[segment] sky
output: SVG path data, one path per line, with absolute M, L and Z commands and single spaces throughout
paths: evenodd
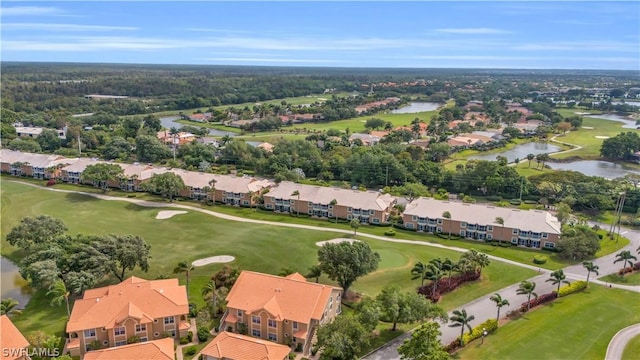
M 109 63 L 242 65 L 285 66 L 431 68 L 582 69 L 601 69 L 640 70 L 640 1 L 613 2 L 539 1 L 534 2 L 508 1 L 497 2 L 425 1 L 404 2 L 340 1 L 313 2 L 269 1 L 260 2 L 178 1 L 95 1 L 37 2 L 4 0 L 0 10 L 2 61 L 90 62 Z

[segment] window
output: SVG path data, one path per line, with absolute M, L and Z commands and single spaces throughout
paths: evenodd
M 294 321 L 293 320 L 292 325 L 293 330 L 297 330 L 298 328 L 298 322 Z
M 273 333 L 270 332 L 268 335 L 268 339 L 271 341 L 277 342 L 277 334 Z
M 518 243 L 518 238 L 516 237 L 512 237 L 511 239 L 511 243 L 516 244 Z
M 354 217 L 350 214 L 348 214 L 347 217 L 348 220 L 350 220 Z
M 146 330 L 146 324 L 136 324 L 135 331 L 138 332 L 145 332 Z
M 261 333 L 260 330 L 256 329 L 252 329 L 252 336 L 257 337 L 261 337 Z
M 268 209 L 272 209 L 273 208 L 272 204 L 267 204 L 264 206 Z
M 331 210 L 333 210 L 333 205 L 328 205 L 328 209 Z
M 243 205 L 249 205 L 249 201 L 245 200 L 243 200 L 242 204 L 243 202 Z
M 176 333 L 174 329 L 170 330 L 167 332 L 169 333 L 171 337 L 175 337 L 176 335 Z
M 371 221 L 375 224 L 377 224 L 381 221 L 379 219 L 375 218 Z
M 548 237 L 548 233 L 544 232 L 542 234 L 542 238 L 545 239 L 549 238 Z
M 313 210 L 312 209 L 308 209 L 308 214 L 311 215 L 313 214 Z
M 261 320 L 259 316 L 253 315 L 252 318 L 252 323 L 256 324 L 260 324 L 261 322 Z
M 369 213 L 370 215 L 374 215 L 375 213 L 375 211 L 374 210 L 370 210 Z
M 554 248 L 555 247 L 555 243 L 551 242 L 544 242 L 544 247 L 550 249 Z
M 243 311 L 241 310 L 237 310 L 237 315 L 240 319 L 243 315 Z
M 89 330 L 85 330 L 84 332 L 84 336 L 85 338 L 90 337 L 94 337 L 96 336 L 96 332 L 95 329 L 91 329 Z
M 408 223 L 404 225 L 406 226 L 405 227 L 408 229 L 412 229 L 414 228 L 414 224 Z
M 516 235 L 519 234 L 519 230 L 514 228 L 512 231 L 512 234 Z
M 114 335 L 116 336 L 125 335 L 126 333 L 125 327 L 118 327 L 114 329 Z
M 126 340 L 124 341 L 117 341 L 115 344 L 115 346 L 122 346 L 127 345 L 127 341 Z
M 463 237 L 465 236 L 466 232 L 463 230 L 460 231 L 460 236 Z
M 350 211 L 351 213 L 353 209 L 351 208 L 353 207 L 348 207 L 347 211 L 350 213 Z
M 493 239 L 492 234 L 487 234 L 486 236 L 487 240 L 492 240 Z
M 442 233 L 442 227 L 437 227 L 436 230 L 437 233 Z
M 295 200 L 291 199 L 290 202 L 291 205 L 294 205 L 295 204 Z
M 331 212 L 329 212 L 328 215 L 329 217 L 333 217 L 335 215 Z
M 276 320 L 272 319 L 268 319 L 268 326 L 274 328 L 278 327 L 277 326 Z
M 418 219 L 418 217 L 414 215 L 413 217 L 412 215 L 412 220 L 415 221 L 419 220 Z
M 467 227 L 467 223 L 465 222 L 461 222 L 460 227 L 461 228 L 465 228 Z
M 140 342 L 147 342 L 148 340 L 148 338 L 146 337 L 140 337 Z
M 174 317 L 165 317 L 164 319 L 164 323 L 165 325 L 170 324 L 174 324 L 175 322 L 175 321 Z
M 487 225 L 487 231 L 492 231 L 493 230 L 493 226 L 491 225 Z

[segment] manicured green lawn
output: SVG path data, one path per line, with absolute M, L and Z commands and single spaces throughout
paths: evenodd
M 456 359 L 562 359 L 566 360 L 603 359 L 609 342 L 616 332 L 623 328 L 640 321 L 640 313 L 637 305 L 640 300 L 640 294 L 618 289 L 611 289 L 591 284 L 589 289 L 554 301 L 502 326 L 495 334 L 487 337 L 482 345 L 476 340 L 455 355 Z
M 640 354 L 640 334 L 639 336 L 635 336 L 627 345 L 624 350 L 622 358 L 622 360 L 635 360 L 638 358 L 638 354 Z
M 588 129 L 582 128 L 571 132 L 563 136 L 559 136 L 556 140 L 582 146 L 582 149 L 577 150 L 561 154 L 551 156 L 552 158 L 561 159 L 577 156 L 584 158 L 598 158 L 600 155 L 600 148 L 604 139 L 594 137 L 597 136 L 604 136 L 613 137 L 622 132 L 632 130 L 622 128 L 623 123 L 604 119 L 598 119 L 583 117 L 583 127 L 593 127 L 593 129 Z
M 11 228 L 23 217 L 46 214 L 60 218 L 67 224 L 71 233 L 107 234 L 112 233 L 141 235 L 151 246 L 150 273 L 135 271 L 135 275 L 147 278 L 154 278 L 161 274 L 171 276 L 175 265 L 182 260 L 191 261 L 209 256 L 226 254 L 237 257 L 232 265 L 245 269 L 277 274 L 284 267 L 291 267 L 303 273 L 317 261 L 317 241 L 341 237 L 345 234 L 288 228 L 268 225 L 249 224 L 223 220 L 193 211 L 164 220 L 156 220 L 155 216 L 161 208 L 146 208 L 117 201 L 105 201 L 78 194 L 57 193 L 7 181 L 3 178 L 1 198 L 2 202 L 2 228 L 3 239 Z M 381 254 L 382 260 L 378 271 L 363 278 L 356 282 L 353 289 L 374 297 L 381 288 L 390 283 L 394 283 L 409 291 L 417 288 L 418 282 L 410 280 L 410 269 L 416 261 L 428 261 L 435 257 L 458 259 L 460 252 L 423 246 L 363 239 L 371 244 L 372 248 Z M 532 276 L 535 272 L 494 261 L 485 271 L 483 281 L 469 285 L 444 298 L 443 306 L 450 307 Z M 29 304 L 25 313 L 16 323 L 19 328 L 27 332 L 47 326 L 50 332 L 61 333 L 64 325 L 64 307 L 52 308 L 42 294 L 37 294 L 35 299 L 42 295 L 41 300 Z M 216 264 L 198 268 L 192 272 L 190 286 L 191 300 L 201 307 L 204 303 L 200 296 L 200 289 L 222 265 Z M 2 254 L 16 261 L 22 255 L 3 240 Z M 277 221 L 280 216 L 284 222 L 293 218 L 288 215 L 270 215 L 270 221 Z M 216 210 L 229 209 L 220 206 L 206 208 Z M 336 225 L 328 222 L 313 221 L 316 224 Z M 261 212 L 243 209 L 247 213 L 261 214 Z M 176 274 L 183 284 L 184 276 Z M 326 277 L 322 277 L 321 282 L 329 282 Z M 385 228 L 370 228 L 381 231 Z
M 622 276 L 617 274 L 613 274 L 599 278 L 599 280 L 617 284 L 628 285 L 640 285 L 640 272 L 637 271 L 633 273 Z

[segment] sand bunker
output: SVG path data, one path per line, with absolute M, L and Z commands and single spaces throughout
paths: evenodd
M 607 139 L 611 137 L 607 136 L 594 136 L 595 138 L 600 139 Z
M 326 243 L 336 243 L 347 242 L 352 243 L 356 241 L 360 241 L 360 240 L 345 238 L 337 238 L 335 239 L 325 241 L 317 242 L 316 241 L 316 245 L 321 247 L 322 246 Z
M 219 255 L 193 261 L 192 265 L 196 267 L 203 266 L 214 263 L 226 263 L 231 262 L 235 260 L 235 257 L 227 255 Z
M 186 211 L 159 211 L 158 215 L 157 213 L 156 219 L 168 219 L 176 215 L 185 214 L 188 212 Z
M 591 130 L 595 128 L 593 127 L 587 126 L 583 126 L 580 128 L 585 129 Z

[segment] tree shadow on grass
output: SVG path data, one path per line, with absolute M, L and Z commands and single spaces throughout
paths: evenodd
M 75 203 L 82 202 L 98 201 L 101 200 L 97 198 L 92 196 L 82 194 L 74 193 L 67 193 L 66 198 L 69 202 Z

